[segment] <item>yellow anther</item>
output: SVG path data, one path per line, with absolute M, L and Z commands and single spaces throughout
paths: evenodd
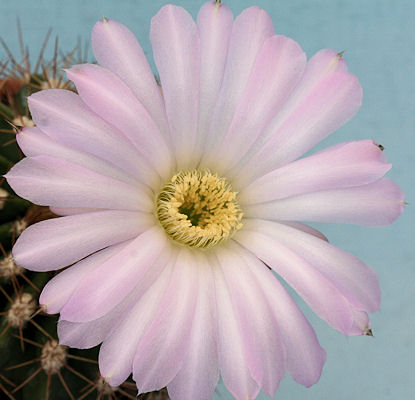
M 164 186 L 157 197 L 156 206 L 156 212 L 160 223 L 171 238 L 178 243 L 191 247 L 208 248 L 213 246 L 230 238 L 234 232 L 242 227 L 241 221 L 243 216 L 237 200 L 237 193 L 233 191 L 226 180 L 207 170 L 194 170 L 185 172 L 180 172 L 172 177 L 169 183 Z

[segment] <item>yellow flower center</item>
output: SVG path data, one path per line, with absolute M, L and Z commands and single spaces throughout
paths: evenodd
M 207 170 L 194 170 L 185 172 L 180 172 L 172 177 L 170 181 L 162 189 L 157 197 L 156 206 L 157 217 L 167 233 L 174 241 L 191 247 L 208 248 L 213 246 L 230 238 L 234 232 L 242 227 L 242 213 L 237 200 L 237 193 L 233 191 L 226 180 Z

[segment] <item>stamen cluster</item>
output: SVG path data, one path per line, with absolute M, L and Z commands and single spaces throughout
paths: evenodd
M 185 172 L 180 172 L 172 177 L 169 183 L 164 186 L 157 197 L 157 206 L 156 210 L 159 221 L 165 230 L 174 241 L 192 247 L 206 248 L 211 247 L 231 237 L 234 232 L 242 227 L 242 213 L 237 200 L 237 193 L 233 191 L 226 180 L 207 170 L 193 170 Z

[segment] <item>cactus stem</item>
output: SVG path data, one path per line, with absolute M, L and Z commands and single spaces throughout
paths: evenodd
M 42 371 L 42 367 L 39 367 L 36 371 L 25 380 L 19 385 L 15 388 L 13 389 L 11 393 L 15 393 L 27 384 L 33 379 Z
M 75 400 L 75 399 L 66 383 L 60 371 L 58 369 L 57 374 L 58 375 L 60 382 L 61 380 L 62 385 L 67 393 L 71 400 Z
M 20 323 L 18 328 L 19 332 L 19 336 L 20 342 L 21 351 L 24 352 L 24 348 L 23 333 L 23 325 L 24 324 Z
M 82 357 L 73 355 L 72 354 L 68 354 L 68 358 L 76 359 L 77 360 L 86 362 L 95 364 L 99 363 L 95 360 L 94 360 Z
M 3 255 L 4 258 L 7 258 L 8 256 L 8 254 L 1 243 L 0 244 L 0 250 Z
M 46 387 L 45 400 L 49 400 L 49 396 L 51 383 L 52 374 L 50 373 L 49 373 L 47 375 L 47 382 Z
M 0 378 L 5 381 L 5 382 L 11 386 L 15 387 L 16 385 L 11 381 L 4 376 L 5 375 L 0 374 Z
M 14 138 L 6 142 L 2 145 L 2 147 L 6 147 L 16 142 L 16 138 Z
M 42 345 L 38 343 L 33 341 L 26 338 L 23 338 L 23 341 L 33 345 L 40 348 L 44 347 Z M 16 338 L 19 338 L 19 336 L 14 334 L 10 335 L 14 337 Z
M 40 358 L 36 358 L 34 359 L 20 363 L 20 364 L 15 365 L 5 368 L 6 371 L 16 369 L 24 366 L 31 365 L 33 363 L 40 361 Z
M 86 389 L 87 387 L 91 386 L 83 395 L 78 398 L 78 400 L 82 400 L 89 395 L 89 394 L 95 390 L 95 386 L 94 385 L 96 384 L 92 383 L 92 387 L 90 384 L 88 385 L 83 389 L 81 391 Z
M 55 340 L 51 335 L 38 324 L 33 320 L 28 321 L 33 324 L 37 329 L 51 340 Z
M 133 396 L 130 394 L 129 394 L 123 390 L 119 388 L 118 389 L 119 393 L 120 393 L 129 399 L 134 400 L 138 399 L 136 398 L 138 397 Z
M 39 293 L 40 293 L 40 289 L 24 274 L 19 275 L 36 291 Z M 39 309 L 32 317 L 36 315 L 37 315 L 37 313 L 42 311 L 46 309 L 46 307 L 42 306 Z
M 9 398 L 12 400 L 17 400 L 9 393 L 11 392 L 8 392 L 6 388 L 0 383 L 0 390 L 4 392 L 8 397 Z
M 0 286 L 0 290 L 9 302 L 12 303 L 12 299 L 11 298 L 4 289 Z
M 9 322 L 0 334 L 0 338 L 8 331 L 11 326 L 11 322 L 10 324 Z
M 132 400 L 137 400 L 137 395 L 134 395 L 122 389 L 122 387 L 128 390 L 133 389 L 136 393 L 136 385 L 128 382 L 125 382 L 119 386 L 115 387 L 110 386 L 103 377 L 99 375 L 95 381 L 96 382 L 91 382 L 83 388 L 82 388 L 80 392 L 86 392 L 76 400 L 82 400 L 95 390 L 97 391 L 97 395 L 99 399 L 103 398 L 105 395 L 109 398 L 115 399 L 117 398 L 115 394 L 116 392 L 121 394 L 125 397 Z
M 91 380 L 86 377 L 85 376 L 74 369 L 69 365 L 65 363 L 63 363 L 63 366 L 76 375 L 82 379 L 90 384 L 94 384 Z M 67 354 L 67 357 L 70 358 L 70 354 Z

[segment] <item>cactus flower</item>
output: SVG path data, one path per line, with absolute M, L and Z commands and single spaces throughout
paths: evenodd
M 12 251 L 16 264 L 33 271 L 57 270 L 70 265 L 46 285 L 39 300 L 48 313 L 61 313 L 58 328 L 60 344 L 84 349 L 100 344 L 99 365 L 102 376 L 112 387 L 120 384 L 132 374 L 141 393 L 166 387 L 172 400 L 209 400 L 220 377 L 235 399 L 255 399 L 260 390 L 273 397 L 287 370 L 295 381 L 307 387 L 318 382 L 326 356 L 307 320 L 275 275 L 289 283 L 316 314 L 345 335 L 360 335 L 370 332 L 368 314 L 379 310 L 380 292 L 376 273 L 354 256 L 331 245 L 322 233 L 299 221 L 340 222 L 374 226 L 390 225 L 402 212 L 404 197 L 399 187 L 384 175 L 390 168 L 379 145 L 370 139 L 343 143 L 304 157 L 314 146 L 350 119 L 361 106 L 362 90 L 357 78 L 348 72 L 346 61 L 335 50 L 321 50 L 308 60 L 296 41 L 275 33 L 268 13 L 256 7 L 247 8 L 236 19 L 226 5 L 210 1 L 202 6 L 196 21 L 181 7 L 167 5 L 152 19 L 150 37 L 161 86 L 157 82 L 136 37 L 122 24 L 106 17 L 93 27 L 92 46 L 98 64 L 76 65 L 66 71 L 78 93 L 60 89 L 43 90 L 29 97 L 29 107 L 35 127 L 24 127 L 16 138 L 26 157 L 9 171 L 6 178 L 16 193 L 38 205 L 48 206 L 62 217 L 33 224 L 20 235 Z

